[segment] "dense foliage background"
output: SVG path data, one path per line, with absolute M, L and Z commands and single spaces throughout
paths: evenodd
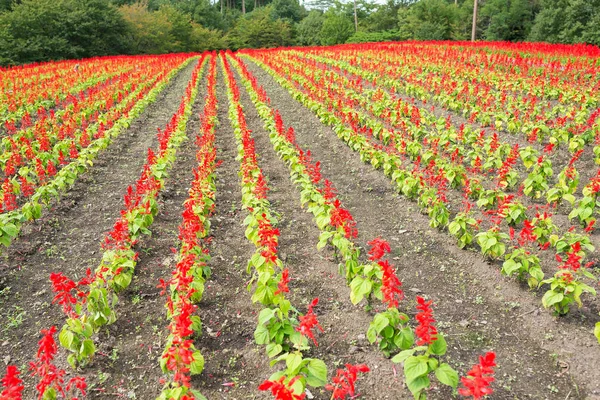
M 299 45 L 326 45 L 374 41 L 403 40 L 465 40 L 470 38 L 473 7 L 473 0 L 388 0 L 384 5 L 368 0 L 356 0 L 356 27 L 354 1 L 315 0 L 302 5 L 298 0 L 114 0 L 0 0 L 0 65 L 116 54 L 164 53 L 213 49 Z M 477 38 L 486 40 L 535 41 L 570 43 L 583 42 L 600 45 L 600 0 L 479 0 L 479 6 Z

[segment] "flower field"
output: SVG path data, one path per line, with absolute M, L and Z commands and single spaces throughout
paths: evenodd
M 600 51 L 594 46 L 521 43 L 400 42 L 194 54 L 112 57 L 29 65 L 0 71 L 0 244 L 1 374 L 0 399 L 355 399 L 600 399 L 600 304 L 596 294 L 600 269 Z

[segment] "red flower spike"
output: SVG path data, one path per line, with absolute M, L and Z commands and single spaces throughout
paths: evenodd
M 278 381 L 272 381 L 266 380 L 257 388 L 262 391 L 269 391 L 275 396 L 275 400 L 304 400 L 306 396 L 304 393 L 299 395 L 294 393 L 292 387 L 298 378 L 299 377 L 293 377 L 288 384 L 284 384 L 285 377 L 281 377 Z
M 5 376 L 1 380 L 3 390 L 0 394 L 0 398 L 3 400 L 22 400 L 22 392 L 24 388 L 22 380 L 18 377 L 20 373 L 16 366 L 10 365 L 7 367 Z
M 282 271 L 282 275 L 280 280 L 278 284 L 278 288 L 274 293 L 274 295 L 282 294 L 284 293 L 288 293 L 289 291 L 288 285 L 290 281 L 289 275 L 289 271 L 287 268 Z
M 345 399 L 346 397 L 355 396 L 355 383 L 357 379 L 358 373 L 365 373 L 370 371 L 367 365 L 363 364 L 356 365 L 346 364 L 346 370 L 338 369 L 336 376 L 332 378 L 332 384 L 326 384 L 325 389 L 332 392 L 332 399 Z
M 316 297 L 311 303 L 308 308 L 307 313 L 303 316 L 299 316 L 300 322 L 300 326 L 295 329 L 304 336 L 309 338 L 313 340 L 315 346 L 319 346 L 317 342 L 312 331 L 317 326 L 323 333 L 324 331 L 318 321 L 316 316 L 313 311 L 313 307 L 317 305 L 319 300 Z
M 461 377 L 461 381 L 464 386 L 465 387 L 458 390 L 459 394 L 464 397 L 471 397 L 475 400 L 477 400 L 494 393 L 489 384 L 495 380 L 493 376 L 495 364 L 495 352 L 488 352 L 484 356 L 480 356 L 479 364 L 476 365 L 468 372 L 467 377 Z
M 367 243 L 371 248 L 368 253 L 369 255 L 369 260 L 374 261 L 380 260 L 385 254 L 391 252 L 391 248 L 388 242 L 378 237 Z
M 396 271 L 390 263 L 386 260 L 384 261 L 379 261 L 378 264 L 381 268 L 383 273 L 382 280 L 382 286 L 381 290 L 383 295 L 383 302 L 388 304 L 388 308 L 398 307 L 399 302 L 404 298 L 403 292 L 400 288 L 401 286 L 401 282 L 397 276 Z
M 433 300 L 425 301 L 423 297 L 418 296 L 416 297 L 418 304 L 416 308 L 420 311 L 415 317 L 419 325 L 415 328 L 415 333 L 418 338 L 417 345 L 419 346 L 432 344 L 437 338 L 437 329 L 432 324 L 436 321 L 433 317 L 431 306 Z

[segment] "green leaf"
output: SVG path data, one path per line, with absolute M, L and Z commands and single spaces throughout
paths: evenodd
M 268 343 L 266 347 L 266 351 L 269 358 L 272 358 L 276 356 L 281 353 L 283 349 L 281 345 L 276 343 Z
M 442 383 L 455 389 L 456 389 L 459 379 L 458 373 L 447 363 L 442 363 L 435 371 L 436 378 Z
M 371 344 L 375 342 L 377 339 L 377 333 L 372 324 L 371 324 L 367 332 L 366 336 L 369 341 Z
M 413 345 L 414 341 L 414 335 L 411 329 L 407 327 L 403 329 L 398 333 L 394 339 L 394 344 L 399 348 L 403 350 L 409 349 Z
M 62 346 L 67 349 L 70 349 L 74 339 L 74 333 L 67 329 L 62 329 L 59 335 L 59 341 Z
M 426 376 L 421 376 L 407 383 L 408 388 L 416 399 L 419 399 L 421 391 L 422 391 L 430 386 L 430 379 Z
M 192 375 L 200 374 L 203 371 L 205 362 L 204 358 L 200 352 L 201 351 L 195 351 L 193 354 L 194 361 L 190 364 L 190 371 Z
M 323 360 L 317 359 L 311 359 L 307 366 L 308 373 L 306 379 L 307 377 L 307 384 L 313 387 L 317 387 L 324 386 L 327 382 L 327 369 L 326 365 Z
M 259 325 L 263 325 L 271 319 L 275 314 L 275 309 L 265 308 L 259 313 L 258 323 Z
M 377 333 L 379 333 L 385 328 L 389 325 L 389 320 L 385 315 L 381 314 L 376 314 L 371 324 L 371 326 L 375 329 Z
M 557 303 L 560 303 L 564 298 L 564 294 L 562 293 L 556 292 L 552 290 L 548 290 L 544 295 L 542 299 L 542 303 L 546 309 Z
M 599 343 L 600 343 L 600 322 L 597 322 L 595 325 L 594 334 L 596 337 Z
M 258 325 L 254 333 L 254 337 L 257 344 L 261 345 L 268 344 L 269 342 L 269 332 L 266 326 L 262 325 Z
M 12 238 L 16 237 L 18 233 L 18 229 L 15 225 L 11 223 L 7 223 L 6 225 L 2 226 L 2 230 L 9 236 Z
M 507 259 L 503 264 L 502 272 L 507 276 L 511 276 L 512 274 L 520 269 L 521 265 L 517 263 L 512 259 Z
M 350 296 L 351 302 L 355 305 L 359 303 L 364 297 L 364 294 L 369 292 L 370 290 L 371 282 L 357 275 L 352 281 L 350 285 L 351 291 Z M 364 291 L 368 287 L 367 292 Z
M 438 334 L 436 340 L 430 345 L 430 349 L 432 353 L 436 355 L 440 355 L 440 356 L 445 354 L 447 350 L 447 344 L 445 339 L 442 334 Z
M 403 362 L 414 354 L 415 350 L 413 349 L 408 349 L 410 350 L 406 350 L 402 351 L 394 356 L 391 360 L 391 361 L 395 363 L 399 363 Z
M 404 374 L 406 378 L 407 383 L 411 382 L 421 376 L 425 375 L 428 371 L 428 367 L 427 362 L 419 357 L 411 356 L 405 361 L 404 366 Z
M 301 355 L 296 353 L 289 353 L 286 359 L 286 363 L 289 373 L 289 375 L 297 375 L 302 364 L 303 359 Z
M 95 346 L 92 340 L 91 339 L 87 339 L 82 342 L 80 349 L 80 354 L 85 357 L 88 358 L 92 356 L 95 352 Z

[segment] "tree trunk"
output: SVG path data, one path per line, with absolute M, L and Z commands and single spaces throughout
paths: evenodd
M 245 4 L 245 0 L 242 0 L 242 14 L 245 14 L 246 13 Z
M 357 9 L 356 0 L 354 0 L 354 17 L 355 27 L 355 31 L 358 31 L 358 26 L 357 13 Z
M 473 43 L 476 39 L 476 34 L 477 16 L 477 12 L 478 0 L 474 0 L 473 19 L 472 28 L 472 32 L 471 41 L 473 41 Z
M 224 0 L 220 0 L 220 11 L 222 15 L 224 11 Z

